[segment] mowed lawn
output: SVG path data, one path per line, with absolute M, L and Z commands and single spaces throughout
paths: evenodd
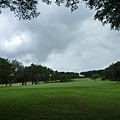
M 120 82 L 110 81 L 104 81 L 98 80 L 94 81 L 90 79 L 75 79 L 70 82 L 60 83 L 48 83 L 46 84 L 42 83 L 35 85 L 31 85 L 31 83 L 30 82 L 27 86 L 23 86 L 20 84 L 14 84 L 10 87 L 6 87 L 2 85 L 0 87 L 0 120 L 120 120 Z

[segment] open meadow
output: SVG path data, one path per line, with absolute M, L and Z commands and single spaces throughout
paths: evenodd
M 90 79 L 75 79 L 69 82 L 57 83 L 40 83 L 36 85 L 31 85 L 31 83 L 28 83 L 25 87 L 20 84 L 13 84 L 13 86 L 9 87 L 4 86 L 0 84 L 0 120 L 120 120 L 120 82 L 112 81 L 104 81 L 98 80 L 94 81 Z

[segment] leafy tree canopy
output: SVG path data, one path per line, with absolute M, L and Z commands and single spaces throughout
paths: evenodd
M 11 73 L 12 68 L 11 70 L 11 64 L 8 59 L 0 58 L 0 83 L 3 83 L 1 82 L 6 83 L 7 80 L 9 76 L 12 72 Z
M 120 30 L 120 0 L 83 0 L 90 9 L 95 9 L 96 11 L 94 18 L 97 19 L 103 23 L 104 24 L 102 25 L 107 24 L 109 23 L 111 27 L 111 29 Z
M 94 19 L 97 19 L 103 23 L 103 25 L 106 24 L 110 24 L 111 28 L 111 29 L 120 30 L 120 0 L 59 0 L 55 0 L 55 3 L 59 6 L 63 3 L 65 3 L 65 7 L 68 7 L 73 11 L 77 9 L 78 9 L 78 3 L 81 1 L 82 1 L 91 9 L 95 9 L 96 13 L 95 14 Z M 14 12 L 16 17 L 19 17 L 19 19 L 29 19 L 34 18 L 39 16 L 40 12 L 37 11 L 37 8 L 38 0 L 0 0 L 0 14 L 2 8 L 8 8 L 12 11 Z M 52 4 L 51 3 L 51 0 L 41 0 L 44 2 L 48 5 Z
M 32 18 L 39 17 L 37 16 L 41 13 L 37 12 L 37 7 L 38 1 L 36 0 L 0 0 L 0 14 L 2 12 L 1 9 L 4 8 L 9 8 L 11 12 L 12 10 L 14 12 L 16 17 L 19 17 L 19 19 L 25 19 L 23 20 L 28 19 L 30 20 Z

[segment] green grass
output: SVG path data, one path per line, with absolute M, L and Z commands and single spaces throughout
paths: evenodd
M 64 83 L 49 83 L 47 84 L 41 83 L 37 85 L 32 85 L 29 82 L 27 86 L 21 86 L 21 84 L 14 84 L 10 87 L 6 87 L 2 85 L 0 87 L 0 120 L 120 120 L 120 82 L 106 81 L 101 81 L 99 80 L 95 81 L 88 79 L 76 79 L 72 81 Z

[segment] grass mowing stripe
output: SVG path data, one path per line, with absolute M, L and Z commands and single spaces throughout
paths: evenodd
M 71 82 L 63 83 L 55 83 L 43 84 L 33 85 L 21 86 L 17 84 L 11 87 L 0 87 L 0 120 L 6 120 L 10 119 L 15 120 L 34 120 L 32 119 L 39 120 L 91 120 L 119 120 L 120 118 L 120 83 L 108 81 L 102 82 L 104 81 L 93 81 L 89 79 L 78 79 L 80 80 L 75 80 Z

